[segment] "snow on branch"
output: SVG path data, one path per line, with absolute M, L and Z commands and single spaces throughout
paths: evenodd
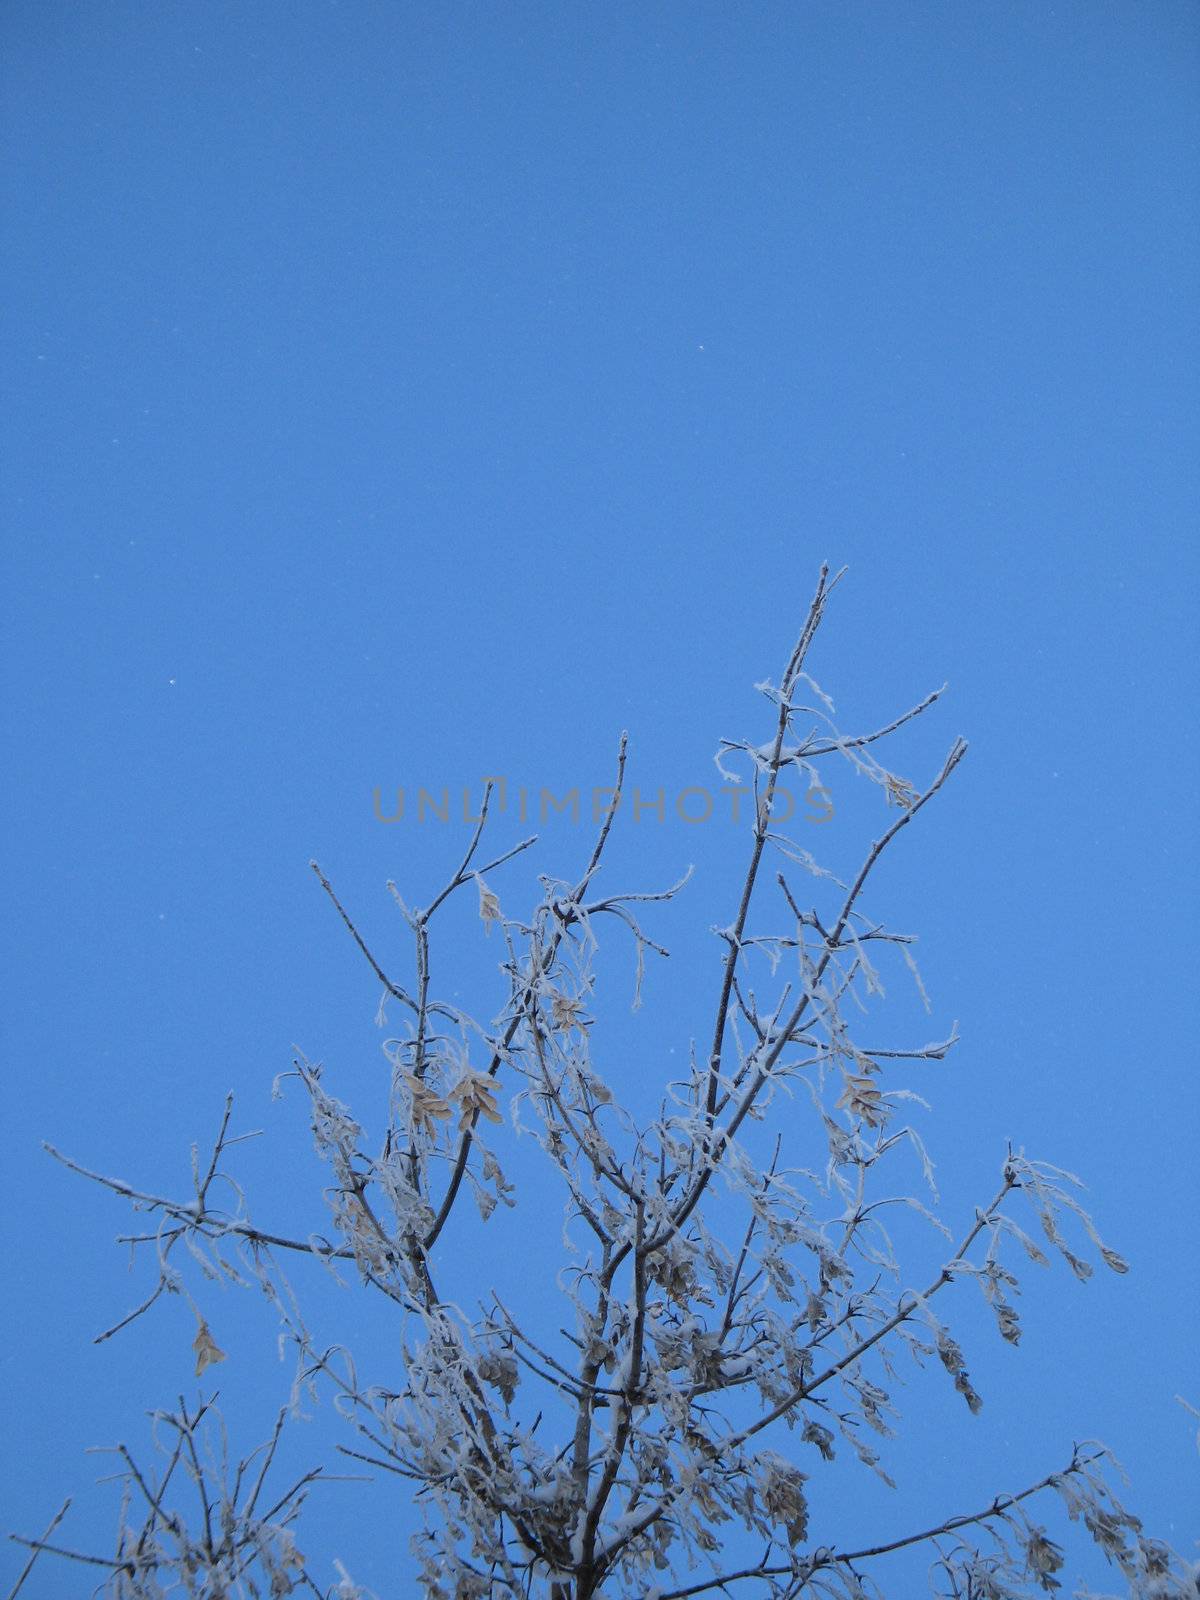
M 479 859 L 490 818 L 491 784 L 463 859 L 424 909 L 390 886 L 413 949 L 403 982 L 384 968 L 319 865 L 312 870 L 404 1025 L 385 1045 L 387 1090 L 369 1111 L 353 1111 L 322 1069 L 297 1055 L 292 1071 L 307 1097 L 315 1147 L 326 1168 L 324 1232 L 253 1212 L 231 1169 L 231 1102 L 206 1161 L 194 1154 L 190 1192 L 173 1199 L 51 1154 L 152 1219 L 127 1242 L 151 1256 L 158 1279 L 143 1302 L 99 1336 L 106 1339 L 173 1293 L 193 1305 L 199 1372 L 223 1358 L 199 1298 L 210 1280 L 256 1284 L 270 1300 L 297 1361 L 293 1405 L 305 1390 L 330 1392 L 351 1434 L 339 1448 L 415 1496 L 424 1520 L 398 1591 L 437 1600 L 679 1600 L 704 1594 L 786 1599 L 883 1595 L 887 1562 L 900 1549 L 927 1551 L 934 1594 L 1005 1597 L 1054 1591 L 1065 1558 L 1041 1519 L 1056 1510 L 1091 1537 L 1139 1596 L 1196 1595 L 1188 1568 L 1115 1499 L 1102 1448 L 1076 1448 L 1065 1468 L 896 1538 L 839 1549 L 822 1536 L 806 1485 L 841 1455 L 890 1481 L 886 1445 L 905 1422 L 895 1395 L 898 1359 L 932 1357 L 972 1412 L 984 1404 L 948 1318 L 973 1279 L 1007 1342 L 1020 1341 L 1018 1265 L 1060 1255 L 1077 1278 L 1127 1265 L 1096 1233 L 1071 1174 L 1007 1149 L 991 1199 L 958 1221 L 940 1217 L 932 1161 L 908 1111 L 958 1031 L 922 1045 L 883 1036 L 880 1018 L 893 965 L 930 1009 L 907 933 L 889 928 L 868 911 L 878 862 L 922 829 L 967 750 L 960 738 L 923 782 L 902 778 L 880 759 L 883 745 L 940 701 L 940 689 L 865 734 L 844 735 L 808 664 L 837 577 L 824 568 L 777 687 L 763 684 L 774 722 L 767 740 L 722 741 L 717 760 L 750 759 L 756 800 L 743 879 L 720 942 L 708 1015 L 679 1019 L 679 1046 L 700 1035 L 685 1077 L 664 1081 L 655 1116 L 632 1109 L 654 1061 L 627 1066 L 604 1048 L 602 934 L 633 941 L 639 1000 L 648 966 L 668 955 L 652 929 L 657 907 L 683 893 L 689 873 L 663 890 L 595 889 L 625 781 L 628 747 L 621 736 L 611 804 L 578 877 L 541 877 L 537 902 L 517 916 L 513 866 L 531 838 Z M 263 1508 L 262 1476 L 202 1457 L 198 1411 L 164 1415 L 167 1464 L 154 1479 L 120 1451 L 126 1498 L 116 1558 L 61 1547 L 56 1522 L 28 1548 L 103 1567 L 112 1596 L 361 1594 L 344 1570 L 332 1591 L 316 1585 L 291 1529 L 315 1470 Z M 535 1139 L 565 1208 L 561 1328 L 479 1282 L 475 1311 L 443 1289 L 462 1239 L 526 1199 L 501 1163 L 521 1135 Z M 821 864 L 774 828 L 775 793 L 786 772 L 845 760 L 880 786 L 881 826 L 856 866 Z M 402 1371 L 364 1372 L 348 1347 L 318 1342 L 279 1263 L 343 1274 L 394 1320 Z M 439 913 L 463 893 L 501 960 L 507 991 L 495 1015 L 479 1018 L 448 999 Z M 928 1228 L 937 1270 L 914 1271 L 899 1258 L 889 1230 L 898 1206 Z M 198 1525 L 167 1503 L 167 1487 L 180 1466 L 196 1486 Z M 914 1160 L 924 1189 L 908 1194 Z M 1039 1226 L 1049 1253 L 1021 1224 Z

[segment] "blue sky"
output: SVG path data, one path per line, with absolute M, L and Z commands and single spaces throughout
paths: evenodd
M 7 1527 L 34 1532 L 74 1489 L 73 1540 L 102 1542 L 111 1507 L 84 1446 L 145 1438 L 140 1412 L 193 1388 L 187 1308 L 172 1303 L 107 1346 L 89 1341 L 138 1297 L 116 1246 L 125 1212 L 48 1162 L 39 1140 L 155 1188 L 186 1185 L 188 1145 L 210 1135 L 226 1090 L 271 1138 L 246 1151 L 256 1215 L 300 1207 L 302 1108 L 268 1098 L 294 1044 L 323 1061 L 364 1113 L 381 1077 L 375 986 L 307 870 L 315 855 L 383 950 L 405 954 L 386 878 L 427 899 L 462 848 L 464 825 L 375 821 L 372 787 L 606 783 L 622 727 L 643 790 L 712 784 L 719 737 L 767 737 L 770 716 L 751 685 L 780 672 L 823 559 L 849 565 L 812 664 L 848 726 L 875 725 L 948 678 L 948 699 L 902 748 L 919 777 L 962 732 L 969 758 L 880 879 L 881 913 L 918 931 L 938 1020 L 960 1022 L 961 1051 L 922 1087 L 934 1105 L 923 1124 L 952 1218 L 990 1195 L 1006 1138 L 1085 1175 L 1100 1228 L 1133 1262 L 1128 1279 L 1030 1279 L 1019 1353 L 979 1324 L 970 1353 L 985 1415 L 923 1425 L 915 1386 L 892 1497 L 863 1485 L 863 1515 L 896 1533 L 1061 1465 L 1074 1438 L 1099 1434 L 1128 1465 L 1147 1526 L 1195 1554 L 1198 1461 L 1179 1392 L 1198 1404 L 1194 1043 L 1197 332 L 1200 15 L 1187 3 L 626 4 L 105 3 L 11 0 L 6 9 L 4 557 L 7 890 L 4 1422 Z M 731 918 L 746 839 L 732 826 L 644 820 L 616 831 L 613 877 L 652 888 L 697 865 L 690 891 L 653 926 L 676 954 L 653 978 L 644 1025 L 652 1057 L 707 1029 L 720 950 L 706 930 Z M 220 1375 L 253 1440 L 286 1391 L 263 1313 L 226 1293 L 212 1319 L 232 1359 Z M 353 1523 L 351 1489 L 314 1513 L 314 1538 L 390 1597 L 396 1541 Z M 876 827 L 847 773 L 820 846 L 847 860 Z M 586 858 L 587 832 L 562 820 L 547 827 L 536 867 L 570 877 Z M 513 865 L 500 886 L 516 902 L 535 892 L 531 867 Z M 488 949 L 465 956 L 464 984 L 494 980 Z M 33 1600 L 65 1592 L 49 1564 L 25 1588 Z M 610 1005 L 624 1017 L 627 963 L 616 950 Z

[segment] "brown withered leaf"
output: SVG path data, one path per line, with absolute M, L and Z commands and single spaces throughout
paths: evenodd
M 1035 1576 L 1041 1588 L 1048 1592 L 1058 1589 L 1062 1586 L 1052 1575 L 1063 1567 L 1063 1553 L 1061 1547 L 1047 1538 L 1044 1527 L 1032 1527 L 1025 1542 L 1026 1562 L 1027 1571 Z
M 845 1109 L 871 1127 L 880 1128 L 884 1126 L 890 1114 L 890 1110 L 872 1079 L 866 1075 L 846 1074 L 843 1092 L 836 1103 L 837 1109 Z
M 436 1135 L 436 1120 L 447 1120 L 453 1112 L 446 1100 L 413 1075 L 405 1075 L 405 1083 L 411 1100 L 413 1121 L 417 1128 Z
M 479 893 L 479 915 L 485 926 L 485 933 L 490 934 L 492 924 L 501 920 L 502 914 L 499 900 L 495 893 L 488 889 L 481 878 L 477 878 Z
M 227 1359 L 226 1354 L 216 1344 L 206 1322 L 201 1319 L 196 1337 L 193 1343 L 193 1349 L 196 1356 L 195 1376 L 201 1377 L 208 1366 Z
M 555 992 L 552 1001 L 552 1018 L 554 1029 L 561 1031 L 568 1031 L 572 1028 L 582 1029 L 591 1021 L 585 1015 L 585 1009 L 581 999 L 559 992 Z
M 497 1108 L 493 1080 L 483 1074 L 467 1071 L 459 1082 L 450 1092 L 450 1099 L 458 1103 L 460 1128 L 467 1128 L 476 1113 L 495 1124 L 501 1124 L 504 1118 Z
M 519 1372 L 516 1360 L 511 1354 L 499 1352 L 482 1355 L 479 1364 L 479 1375 L 483 1382 L 500 1392 L 506 1404 L 511 1404 L 519 1381 Z
M 918 798 L 917 790 L 907 780 L 889 772 L 886 776 L 886 790 L 888 803 L 897 805 L 909 810 Z

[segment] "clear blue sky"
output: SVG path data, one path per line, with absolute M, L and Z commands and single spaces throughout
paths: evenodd
M 398 966 L 405 946 L 384 879 L 422 901 L 462 847 L 463 824 L 379 824 L 373 786 L 605 783 L 623 726 L 644 789 L 712 783 L 717 738 L 768 734 L 752 683 L 780 671 L 822 559 L 850 565 L 812 667 L 853 730 L 951 680 L 946 707 L 904 747 L 919 778 L 958 732 L 973 742 L 967 762 L 883 878 L 881 913 L 918 931 L 938 1022 L 960 1021 L 962 1050 L 921 1084 L 950 1220 L 990 1194 L 1006 1137 L 1087 1177 L 1100 1228 L 1133 1262 L 1128 1279 L 1027 1278 L 1021 1351 L 1002 1346 L 965 1296 L 962 1325 L 985 1413 L 921 1429 L 922 1383 L 910 1387 L 894 1496 L 861 1484 L 861 1517 L 896 1535 L 1062 1465 L 1075 1438 L 1099 1434 L 1129 1466 L 1147 1526 L 1196 1555 L 1200 1462 L 1177 1392 L 1200 1404 L 1196 1357 L 1195 861 L 1200 13 L 1192 3 L 1066 3 L 464 4 L 8 0 L 5 10 L 4 413 L 6 865 L 3 1425 L 6 1528 L 36 1532 L 70 1489 L 80 1497 L 66 1534 L 86 1548 L 106 1539 L 111 1507 L 85 1445 L 146 1442 L 140 1411 L 191 1391 L 189 1312 L 174 1303 L 98 1349 L 88 1341 L 139 1297 L 113 1239 L 127 1213 L 47 1160 L 39 1139 L 152 1187 L 186 1187 L 189 1142 L 210 1136 L 226 1089 L 271 1137 L 245 1156 L 263 1225 L 294 1208 L 303 1112 L 268 1095 L 294 1044 L 319 1059 L 366 1116 L 381 1074 L 373 982 L 307 871 L 314 855 Z M 612 874 L 651 887 L 695 861 L 694 886 L 655 926 L 676 954 L 649 994 L 646 1037 L 667 1050 L 705 1032 L 744 836 L 648 819 L 617 831 Z M 259 1305 L 210 1291 L 223 1391 L 254 1443 L 287 1385 Z M 402 1514 L 373 1534 L 355 1524 L 352 1489 L 329 1489 L 305 1547 L 341 1555 L 388 1600 L 411 1592 L 392 1564 Z M 587 835 L 564 820 L 547 828 L 541 870 L 576 873 Z M 864 835 L 848 772 L 827 847 L 845 861 Z M 25 1592 L 36 1600 L 84 1590 L 48 1562 Z M 520 864 L 500 884 L 517 904 L 534 888 Z

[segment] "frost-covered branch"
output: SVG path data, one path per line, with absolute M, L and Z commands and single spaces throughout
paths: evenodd
M 603 1051 L 604 932 L 632 941 L 640 1000 L 647 959 L 668 955 L 653 926 L 657 906 L 683 893 L 687 874 L 664 889 L 594 888 L 624 793 L 628 741 L 622 736 L 610 801 L 579 875 L 541 878 L 532 908 L 513 913 L 512 865 L 535 841 L 483 847 L 496 823 L 489 782 L 467 848 L 428 905 L 417 909 L 389 884 L 411 939 L 412 973 L 398 982 L 375 955 L 320 866 L 312 870 L 359 949 L 402 1019 L 383 1047 L 390 1071 L 378 1104 L 355 1113 L 334 1091 L 330 1071 L 296 1056 L 290 1074 L 306 1096 L 316 1150 L 325 1166 L 326 1231 L 259 1225 L 232 1170 L 231 1103 L 206 1163 L 193 1152 L 190 1192 L 165 1196 L 51 1153 L 155 1221 L 124 1239 L 158 1274 L 146 1299 L 102 1338 L 176 1294 L 194 1309 L 196 1372 L 224 1359 L 200 1307 L 201 1279 L 258 1286 L 296 1360 L 292 1397 L 328 1393 L 351 1433 L 337 1448 L 415 1496 L 423 1518 L 397 1596 L 418 1587 L 428 1600 L 657 1600 L 749 1589 L 764 1600 L 881 1595 L 869 1563 L 904 1549 L 929 1547 L 940 1593 L 1006 1598 L 1056 1588 L 1060 1549 L 1028 1509 L 1055 1496 L 1142 1595 L 1196 1597 L 1185 1566 L 1115 1500 L 1101 1454 L 1076 1452 L 1065 1471 L 899 1538 L 836 1549 L 822 1540 L 804 1488 L 812 1471 L 870 1470 L 889 1481 L 885 1446 L 905 1420 L 893 1395 L 901 1360 L 935 1358 L 972 1412 L 983 1404 L 944 1312 L 951 1286 L 977 1284 L 1004 1340 L 1019 1342 L 1017 1262 L 1060 1255 L 1079 1280 L 1099 1261 L 1125 1271 L 1080 1204 L 1073 1175 L 1008 1149 L 1000 1187 L 952 1243 L 905 1074 L 943 1060 L 958 1039 L 956 1026 L 922 1046 L 883 1033 L 884 978 L 895 968 L 930 1010 L 909 934 L 872 914 L 875 867 L 947 783 L 967 750 L 959 738 L 923 789 L 881 762 L 886 743 L 939 701 L 940 689 L 869 734 L 846 736 L 808 667 L 837 577 L 824 567 L 778 684 L 759 685 L 772 709 L 766 742 L 721 740 L 717 764 L 747 762 L 755 801 L 746 864 L 701 1017 L 678 1019 L 683 1076 L 655 1083 L 656 1114 L 634 1113 L 634 1089 L 656 1065 Z M 184 1567 L 218 1574 L 200 1596 L 317 1591 L 292 1541 L 291 1524 L 315 1471 L 260 1513 L 263 1480 L 204 1456 L 195 1416 L 180 1406 L 168 1469 L 154 1479 L 121 1453 L 127 1503 L 115 1560 L 32 1539 L 29 1547 L 107 1568 L 110 1596 L 157 1596 Z M 518 1137 L 534 1141 L 564 1202 L 565 1259 L 538 1284 L 564 1296 L 560 1328 L 483 1281 L 475 1313 L 459 1304 L 454 1249 L 474 1199 L 481 1228 L 514 1207 L 543 1212 L 546 1192 L 522 1193 L 501 1164 Z M 841 763 L 876 787 L 885 822 L 850 859 L 821 863 L 782 831 L 781 782 L 795 772 L 819 787 L 828 763 Z M 507 992 L 495 1014 L 480 1018 L 447 998 L 441 908 L 463 892 L 477 897 L 481 932 L 498 940 Z M 297 1270 L 356 1277 L 389 1329 L 386 1351 L 360 1363 L 349 1337 L 321 1338 L 279 1265 L 286 1256 Z M 898 1258 L 890 1231 L 897 1206 L 951 1243 L 909 1268 Z M 172 1499 L 177 1471 L 195 1486 L 194 1534 Z M 925 1188 L 911 1194 L 902 1160 L 917 1161 Z M 1029 1207 L 1049 1249 L 1021 1226 Z M 347 1575 L 333 1593 L 359 1595 Z

